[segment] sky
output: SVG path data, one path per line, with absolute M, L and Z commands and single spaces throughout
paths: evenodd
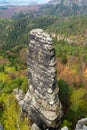
M 37 3 L 46 3 L 50 0 L 36 0 Z
M 26 1 L 25 2 L 27 1 L 28 2 L 33 2 L 42 3 L 46 3 L 50 1 L 51 0 L 0 0 L 0 1 L 13 2 L 15 1 L 18 2 L 24 1 L 22 2 Z

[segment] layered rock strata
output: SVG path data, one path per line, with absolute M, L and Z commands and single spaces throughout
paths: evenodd
M 56 67 L 55 56 L 55 52 L 52 44 L 52 40 L 50 36 L 41 29 L 35 29 L 30 32 L 30 37 L 29 48 L 27 56 L 28 71 L 29 89 L 26 94 L 24 99 L 24 103 L 22 109 L 24 113 L 25 111 L 28 115 L 28 117 L 32 119 L 41 129 L 42 130 L 47 129 L 45 128 L 53 129 L 53 130 L 59 126 L 61 118 L 63 114 L 62 111 L 62 107 L 59 99 L 58 94 L 59 89 L 57 85 L 56 74 Z
M 23 100 L 24 98 L 24 94 L 23 90 L 22 90 L 18 88 L 17 88 L 13 90 L 13 94 L 14 94 L 17 100 L 19 105 L 22 106 L 24 102 Z

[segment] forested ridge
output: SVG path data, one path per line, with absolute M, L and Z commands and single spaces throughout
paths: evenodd
M 66 126 L 73 130 L 78 119 L 85 117 L 87 117 L 87 90 L 86 92 L 87 86 L 86 87 L 87 81 L 87 28 L 87 15 L 71 16 L 61 17 L 63 16 L 58 16 L 42 15 L 44 16 L 33 17 L 23 16 L 18 18 L 18 16 L 13 19 L 7 19 L 1 18 L 0 21 L 0 121 L 6 130 L 16 130 L 20 127 L 20 130 L 25 130 L 30 129 L 30 122 L 25 115 L 24 121 L 20 122 L 20 108 L 17 102 L 13 93 L 13 89 L 16 88 L 22 89 L 25 93 L 26 92 L 28 88 L 27 79 L 27 72 L 26 55 L 27 49 L 29 42 L 29 33 L 32 29 L 37 28 L 41 28 L 48 32 L 53 36 L 54 33 L 55 35 L 54 39 L 53 37 L 55 51 L 56 51 L 57 70 L 58 84 L 60 89 L 59 94 L 61 101 L 63 105 L 64 114 L 61 127 Z M 69 38 L 74 36 L 77 40 L 78 41 L 76 42 L 81 41 L 80 45 L 74 43 L 74 39 L 71 44 L 67 41 L 65 41 L 66 36 L 67 37 Z M 64 36 L 64 38 L 59 40 L 58 40 L 57 36 L 59 35 Z
M 77 42 L 78 41 L 80 37 L 80 41 L 78 42 L 85 42 L 87 41 L 86 37 L 87 33 L 86 27 L 87 29 L 87 15 L 83 15 L 79 16 L 64 17 L 48 16 L 41 16 L 34 18 L 27 18 L 25 17 L 17 19 L 5 19 L 1 18 L 0 21 L 0 29 L 1 33 L 0 38 L 0 46 L 8 49 L 9 49 L 15 46 L 20 44 L 24 46 L 27 46 L 28 44 L 29 36 L 28 38 L 29 32 L 30 30 L 36 28 L 41 28 L 46 30 L 50 33 L 54 33 L 56 35 L 62 35 L 66 37 L 72 37 L 77 38 Z M 5 39 L 4 37 L 5 35 Z
M 50 4 L 43 6 L 42 5 L 41 11 L 40 9 L 41 13 L 41 14 L 45 15 L 43 14 L 47 15 L 51 15 L 55 16 L 53 15 L 58 16 L 68 16 L 75 15 L 73 16 L 81 14 L 84 15 L 82 14 L 87 14 L 87 5 L 81 6 L 79 6 L 75 4 L 74 3 L 71 7 L 66 5 L 66 6 L 62 4 L 58 4 L 54 5 L 52 4 L 50 5 Z

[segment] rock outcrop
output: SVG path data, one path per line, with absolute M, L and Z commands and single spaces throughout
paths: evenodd
M 75 130 L 87 130 L 87 118 L 82 118 L 81 120 L 77 120 L 79 121 L 77 122 Z
M 23 111 L 27 113 L 29 118 L 30 118 L 43 130 L 47 128 L 52 129 L 53 127 L 53 130 L 59 126 L 62 115 L 63 115 L 62 108 L 58 95 L 59 87 L 58 89 L 56 78 L 56 67 L 55 56 L 55 52 L 52 44 L 52 40 L 48 34 L 46 33 L 41 29 L 35 29 L 30 32 L 30 39 L 29 46 L 27 63 L 28 65 L 28 75 L 29 85 L 29 89 L 26 94 L 24 99 L 24 103 L 22 109 Z
M 67 126 L 63 126 L 65 127 L 61 128 L 61 130 L 68 130 L 68 127 Z
M 14 94 L 17 100 L 19 105 L 22 106 L 24 102 L 23 100 L 25 95 L 23 91 L 24 90 L 22 90 L 18 88 L 17 88 L 13 90 L 13 94 Z
M 31 128 L 31 130 L 41 130 L 34 122 Z
M 4 130 L 2 125 L 0 123 L 0 130 Z

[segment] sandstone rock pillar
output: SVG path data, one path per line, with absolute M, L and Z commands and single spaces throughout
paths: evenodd
M 29 118 L 31 118 L 41 129 L 42 130 L 47 129 L 45 128 L 52 130 L 53 128 L 53 130 L 59 126 L 61 119 L 62 115 L 63 115 L 62 111 L 62 107 L 59 99 L 58 94 L 59 89 L 57 85 L 56 74 L 56 67 L 55 56 L 55 52 L 52 44 L 52 40 L 50 36 L 41 29 L 35 29 L 30 32 L 30 39 L 28 52 L 27 59 L 28 71 L 29 89 L 25 95 L 23 107 L 22 106 L 23 111 L 27 113 Z

